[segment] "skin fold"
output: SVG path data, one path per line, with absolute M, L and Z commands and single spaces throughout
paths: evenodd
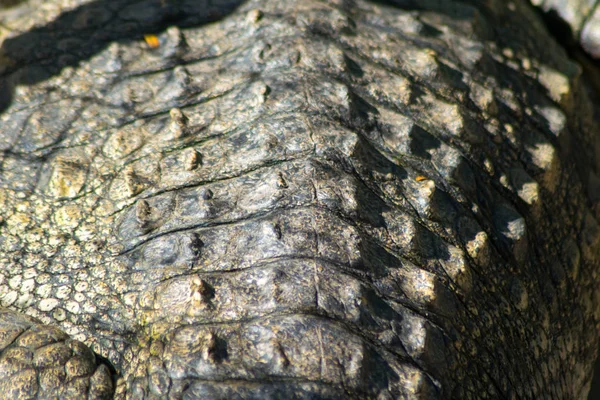
M 0 392 L 17 399 L 198 399 L 448 399 L 587 398 L 598 346 L 600 225 L 596 101 L 589 91 L 589 76 L 552 37 L 539 14 L 525 1 L 285 1 L 55 0 L 1 5 L 0 32 Z

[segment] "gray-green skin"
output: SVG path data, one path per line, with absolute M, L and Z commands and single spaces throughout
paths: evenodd
M 397 1 L 393 4 L 360 0 L 316 1 L 250 0 L 242 4 L 201 1 L 45 1 L 43 7 L 32 0 L 0 13 L 0 105 L 0 305 L 0 394 L 6 398 L 257 399 L 453 399 L 584 398 L 589 390 L 599 331 L 599 169 L 596 106 L 585 93 L 586 77 L 548 33 L 538 15 L 523 1 Z M 153 49 L 143 39 L 142 33 L 156 32 L 161 45 Z

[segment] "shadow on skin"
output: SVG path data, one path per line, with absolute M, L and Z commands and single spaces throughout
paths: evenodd
M 74 66 L 100 52 L 112 42 L 132 40 L 141 40 L 144 34 L 158 33 L 170 26 L 186 27 L 199 26 L 221 19 L 235 10 L 242 0 L 228 0 L 213 2 L 206 0 L 144 0 L 135 2 L 130 0 L 95 0 L 63 13 L 54 21 L 11 38 L 5 40 L 0 49 L 0 113 L 4 112 L 11 103 L 15 88 L 19 85 L 32 85 L 48 79 L 59 74 L 64 67 Z

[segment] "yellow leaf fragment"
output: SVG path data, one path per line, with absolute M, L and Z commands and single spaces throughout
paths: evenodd
M 159 47 L 160 43 L 158 38 L 156 35 L 150 34 L 146 34 L 145 36 L 144 34 L 144 39 L 148 46 L 153 49 Z

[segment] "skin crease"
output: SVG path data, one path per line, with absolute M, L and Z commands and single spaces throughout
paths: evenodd
M 549 29 L 551 33 L 558 37 L 559 40 L 571 43 L 570 46 L 577 42 L 585 51 L 590 56 L 596 60 L 600 55 L 600 35 L 598 34 L 600 25 L 600 10 L 595 1 L 589 0 L 569 0 L 565 1 L 549 0 L 532 0 L 531 3 L 540 8 L 543 14 L 549 21 Z
M 289 398 L 376 399 L 585 398 L 591 381 L 598 337 L 598 246 L 596 102 L 585 90 L 589 77 L 549 34 L 542 20 L 525 1 L 503 2 L 322 1 L 288 2 L 273 0 L 234 2 L 100 0 L 64 2 L 54 0 L 37 7 L 30 1 L 0 12 L 0 313 L 0 390 L 12 398 Z

